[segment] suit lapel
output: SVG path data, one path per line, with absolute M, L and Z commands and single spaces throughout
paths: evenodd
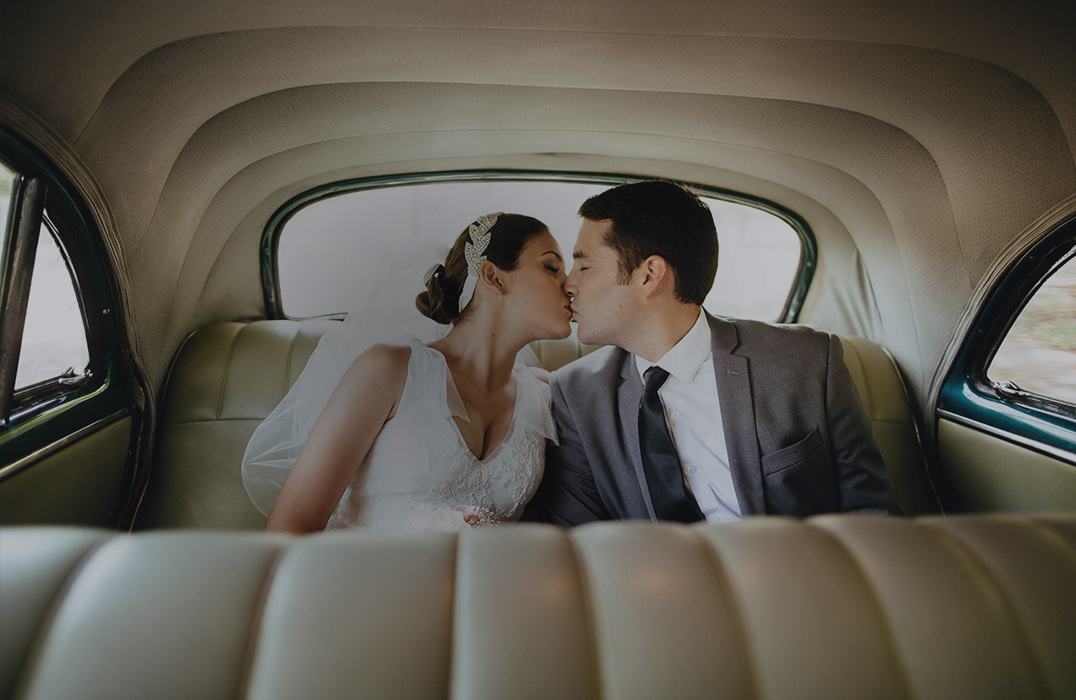
M 711 332 L 716 385 L 733 481 L 743 516 L 765 513 L 765 501 L 755 414 L 751 390 L 750 366 L 747 358 L 733 353 L 740 343 L 735 325 L 706 314 Z
M 642 463 L 638 431 L 639 407 L 643 391 L 642 382 L 634 365 L 633 356 L 625 352 L 625 360 L 621 368 L 620 383 L 617 390 L 620 425 L 623 432 L 623 443 L 637 479 L 637 484 L 641 492 L 641 497 L 648 515 L 652 519 L 656 518 Z

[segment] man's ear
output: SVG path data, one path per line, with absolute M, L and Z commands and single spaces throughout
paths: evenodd
M 490 261 L 486 260 L 481 263 L 479 270 L 479 280 L 498 294 L 503 294 L 507 291 L 506 286 L 507 279 L 503 271 Z
M 663 286 L 662 282 L 672 277 L 672 270 L 661 256 L 653 255 L 645 259 L 640 265 L 636 272 L 637 279 L 641 285 L 644 296 L 649 296 Z

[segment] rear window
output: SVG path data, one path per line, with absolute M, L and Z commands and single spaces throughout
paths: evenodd
M 415 277 L 415 293 L 421 292 L 423 272 L 432 264 L 442 261 L 454 239 L 476 218 L 485 213 L 503 211 L 529 215 L 546 222 L 569 261 L 581 221 L 576 212 L 585 199 L 610 187 L 610 183 L 481 181 L 477 182 L 442 182 L 359 190 L 317 199 L 288 217 L 278 237 L 277 258 L 280 310 L 289 317 L 308 317 L 342 312 L 354 307 L 353 301 L 374 293 L 382 274 L 403 274 Z M 803 250 L 810 233 L 763 207 L 704 196 L 712 211 L 719 236 L 720 262 L 713 289 L 703 306 L 714 314 L 770 321 L 795 321 L 796 302 L 786 314 L 793 291 L 804 293 L 803 266 L 812 262 Z

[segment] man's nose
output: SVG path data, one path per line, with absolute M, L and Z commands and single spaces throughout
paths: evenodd
M 576 286 L 574 276 L 574 269 L 571 274 L 567 275 L 562 286 L 566 294 L 574 297 L 576 293 Z

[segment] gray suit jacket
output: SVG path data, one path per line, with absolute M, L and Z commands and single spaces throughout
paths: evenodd
M 743 515 L 778 514 L 800 517 L 826 512 L 871 511 L 901 514 L 892 485 L 857 391 L 844 361 L 841 343 L 835 336 L 800 326 L 784 326 L 751 321 L 719 319 L 706 314 L 711 330 L 715 375 L 734 486 Z M 638 411 L 643 386 L 629 353 L 612 346 L 597 350 L 552 374 L 551 385 L 559 445 L 548 444 L 544 477 L 536 495 L 527 508 L 523 518 L 569 525 L 604 519 L 655 519 L 642 465 L 638 437 Z

